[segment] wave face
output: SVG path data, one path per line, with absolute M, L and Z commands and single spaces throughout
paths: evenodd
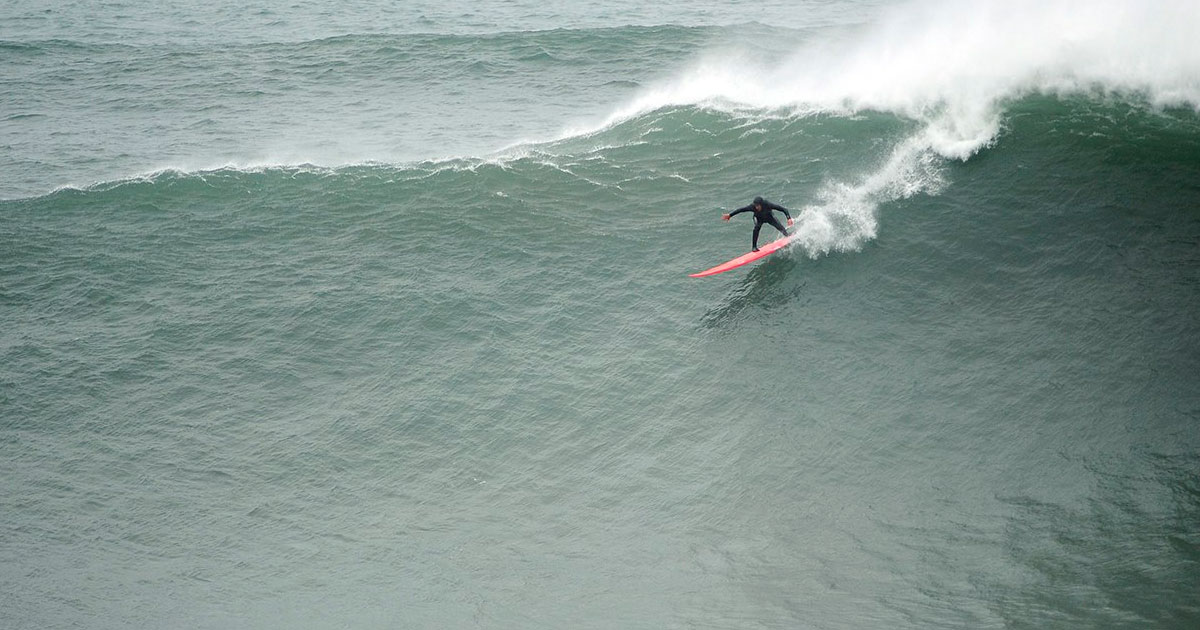
M 1200 141 L 1193 3 L 943 2 L 635 3 L 573 8 L 553 3 L 361 3 L 335 15 L 324 5 L 108 5 L 87 16 L 18 0 L 0 9 L 0 59 L 6 96 L 0 131 L 0 607 L 13 627 L 889 627 L 1195 627 L 1200 483 Z M 719 217 L 760 194 L 793 210 L 797 244 L 751 267 L 700 281 L 686 277 L 749 248 L 751 222 Z

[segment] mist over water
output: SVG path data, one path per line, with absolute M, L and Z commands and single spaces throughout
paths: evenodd
M 1200 50 L 1190 44 L 1200 8 L 1191 2 L 1012 2 L 432 3 L 44 5 L 17 0 L 0 8 L 0 563 L 0 627 L 401 628 L 1193 628 L 1200 624 L 1200 213 Z M 796 244 L 748 268 L 696 281 L 686 276 L 747 251 L 752 223 L 719 217 L 759 194 L 792 209 Z
M 1125 100 L 1159 109 L 1165 107 L 1200 108 L 1200 49 L 1190 44 L 1189 26 L 1200 23 L 1200 6 L 1193 2 L 1137 3 L 1121 2 L 976 2 L 925 1 L 904 3 L 883 10 L 875 22 L 806 37 L 794 50 L 766 58 L 752 47 L 727 46 L 704 54 L 685 71 L 648 89 L 608 120 L 616 121 L 667 106 L 694 105 L 734 112 L 783 112 L 800 117 L 822 114 L 853 116 L 866 112 L 889 113 L 916 123 L 911 133 L 898 141 L 878 171 L 860 176 L 860 181 L 830 183 L 823 196 L 832 198 L 831 208 L 814 208 L 819 216 L 832 213 L 858 225 L 850 239 L 825 237 L 834 216 L 811 217 L 801 231 L 810 254 L 842 249 L 874 234 L 874 204 L 921 192 L 935 193 L 942 182 L 932 162 L 937 158 L 965 160 L 995 142 L 1002 129 L 1007 108 L 1015 101 L 1035 95 Z

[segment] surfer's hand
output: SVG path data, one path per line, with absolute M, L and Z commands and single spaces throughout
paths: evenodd
M 793 226 L 794 222 L 794 219 L 790 218 L 788 218 L 787 223 L 788 227 Z
M 726 214 L 722 215 L 722 220 L 727 221 L 728 221 L 731 219 L 731 215 L 729 214 Z

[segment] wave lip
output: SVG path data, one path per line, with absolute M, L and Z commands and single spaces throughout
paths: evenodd
M 654 85 L 606 119 L 605 125 L 667 106 L 700 105 L 731 110 L 789 110 L 795 113 L 853 114 L 865 111 L 889 112 L 926 123 L 930 147 L 946 158 L 965 159 L 986 146 L 999 133 L 1003 104 L 1030 94 L 1124 96 L 1158 106 L 1200 106 L 1200 47 L 1194 45 L 1194 27 L 1200 23 L 1200 3 L 1186 0 L 1153 3 L 1010 0 L 961 3 L 948 0 L 922 0 L 891 8 L 868 26 L 808 40 L 779 58 L 765 59 L 753 48 L 713 50 L 677 76 Z

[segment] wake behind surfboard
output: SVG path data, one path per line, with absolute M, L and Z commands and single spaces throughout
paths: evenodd
M 756 252 L 750 252 L 704 271 L 688 275 L 690 277 L 696 278 L 714 275 L 740 267 L 769 255 L 777 251 L 785 246 L 790 242 L 794 235 L 790 235 L 772 242 L 762 247 Z

